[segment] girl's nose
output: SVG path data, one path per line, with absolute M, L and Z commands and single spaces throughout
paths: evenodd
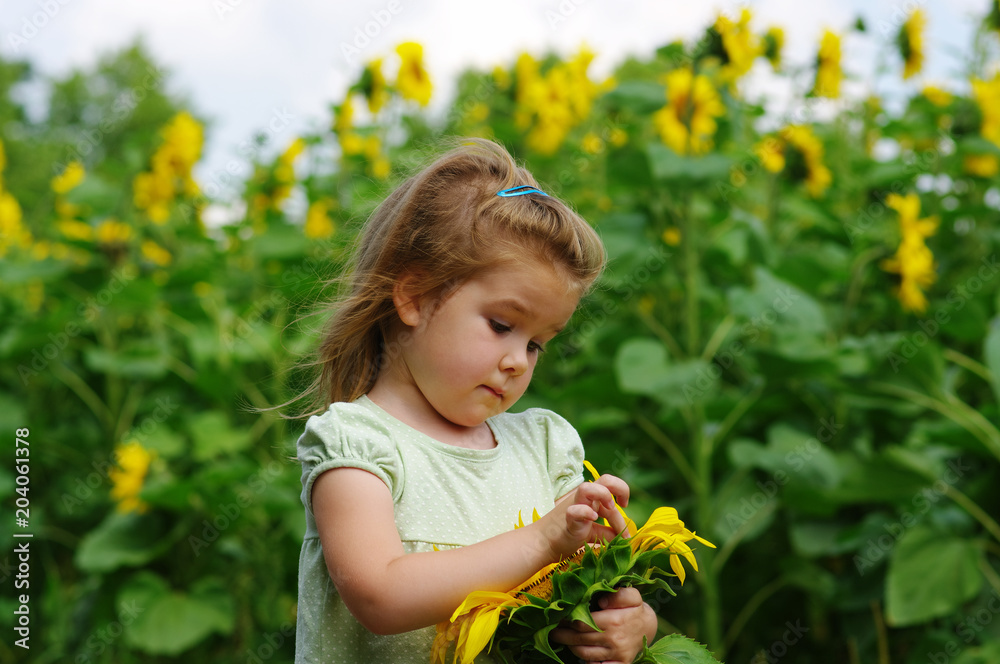
M 501 361 L 500 367 L 503 371 L 512 373 L 513 376 L 519 376 L 526 372 L 530 365 L 526 348 L 519 347 L 515 347 L 509 349 L 504 355 Z

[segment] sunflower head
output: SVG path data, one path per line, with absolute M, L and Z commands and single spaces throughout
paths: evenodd
M 904 63 L 904 71 L 903 78 L 908 79 L 922 69 L 924 57 L 923 34 L 926 21 L 926 17 L 922 10 L 916 9 L 904 23 L 897 34 L 896 42 Z
M 686 528 L 674 508 L 660 507 L 639 530 L 626 516 L 630 537 L 619 534 L 610 541 L 598 545 L 582 547 L 573 557 L 549 565 L 509 592 L 472 592 L 456 610 L 450 620 L 438 624 L 431 658 L 432 664 L 444 664 L 451 644 L 455 644 L 455 660 L 464 664 L 470 663 L 487 647 L 502 661 L 540 661 L 543 656 L 558 662 L 565 646 L 549 643 L 548 634 L 566 620 L 579 620 L 598 630 L 590 613 L 599 594 L 627 586 L 636 588 L 645 596 L 661 591 L 676 595 L 666 580 L 673 575 L 684 581 L 685 572 L 680 560 L 682 556 L 697 571 L 697 563 L 692 550 L 687 543 L 693 540 L 714 548 L 712 544 Z M 601 476 L 589 462 L 583 462 L 596 480 Z
M 822 36 L 816 59 L 816 76 L 812 94 L 816 96 L 832 98 L 838 98 L 840 94 L 840 84 L 843 77 L 841 66 L 841 41 L 840 36 L 827 29 Z
M 763 55 L 771 64 L 774 71 L 778 71 L 781 67 L 782 61 L 782 55 L 785 39 L 784 30 L 779 27 L 771 27 L 763 37 Z

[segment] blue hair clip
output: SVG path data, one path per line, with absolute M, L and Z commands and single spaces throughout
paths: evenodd
M 503 197 L 509 197 L 520 196 L 535 193 L 545 196 L 549 196 L 546 193 L 536 188 L 529 185 L 522 185 L 498 191 L 496 195 Z

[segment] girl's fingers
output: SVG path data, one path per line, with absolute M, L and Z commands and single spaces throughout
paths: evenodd
M 594 505 L 596 503 L 606 508 L 613 508 L 614 502 L 614 497 L 608 487 L 602 484 L 595 482 L 581 484 L 577 491 L 574 502 L 578 504 L 582 503 Z
M 608 609 L 622 609 L 642 606 L 643 602 L 642 596 L 638 589 L 631 587 L 622 587 L 616 591 L 602 594 L 598 601 L 598 605 L 601 610 Z
M 618 504 L 622 507 L 627 507 L 630 495 L 630 490 L 627 484 L 622 480 L 616 476 L 604 474 L 599 477 L 594 484 L 604 485 L 614 496 Z
M 624 518 L 616 508 L 613 508 L 602 512 L 601 516 L 605 518 L 608 522 L 612 531 L 616 534 L 624 532 L 628 528 Z
M 568 519 L 581 524 L 588 524 L 599 518 L 599 513 L 589 504 L 578 504 L 580 503 L 569 506 L 566 512 Z
M 593 523 L 593 530 L 587 540 L 593 542 L 603 540 L 607 542 L 626 529 L 626 521 L 616 506 L 616 499 L 627 501 L 629 493 L 627 485 L 618 477 L 604 475 L 597 482 L 585 483 L 579 487 L 574 497 L 574 504 L 567 509 L 567 516 L 575 520 L 593 522 L 601 518 L 607 519 L 609 526 Z

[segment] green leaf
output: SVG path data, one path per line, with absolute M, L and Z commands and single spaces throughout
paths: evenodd
M 632 551 L 631 546 L 626 539 L 620 536 L 618 536 L 607 546 L 607 550 L 604 553 L 605 565 L 611 564 L 612 566 L 608 573 L 614 576 L 619 576 L 625 573 L 629 570 L 632 559 Z
M 682 157 L 669 148 L 658 142 L 653 142 L 647 146 L 646 151 L 652 173 L 655 179 L 666 181 L 678 180 L 695 181 L 727 180 L 733 162 L 727 157 L 721 154 L 713 153 L 700 157 Z
M 552 578 L 554 596 L 571 604 L 578 604 L 583 598 L 588 588 L 587 584 L 572 571 L 554 574 Z
M 1000 315 L 990 322 L 984 345 L 983 357 L 986 364 L 990 371 L 991 385 L 995 398 L 1000 402 Z
M 770 481 L 755 480 L 751 475 L 736 473 L 729 476 L 716 492 L 714 511 L 714 523 L 706 525 L 714 537 L 706 538 L 716 543 L 728 541 L 738 531 L 742 531 L 743 542 L 751 541 L 765 532 L 774 520 L 775 511 L 781 503 L 781 498 L 777 484 Z
M 631 195 L 634 191 L 643 190 L 653 185 L 652 178 L 647 157 L 641 148 L 627 145 L 621 148 L 609 151 L 607 159 L 608 193 L 613 196 L 617 192 Z
M 573 620 L 578 620 L 583 622 L 596 631 L 602 631 L 595 623 L 588 605 L 586 604 L 579 604 L 575 606 L 570 614 L 570 618 Z
M 734 312 L 749 320 L 754 327 L 763 331 L 772 327 L 777 331 L 794 331 L 799 333 L 821 335 L 826 334 L 829 328 L 824 311 L 817 300 L 807 293 L 793 284 L 778 278 L 762 266 L 757 266 L 754 270 L 754 287 L 748 294 L 744 289 L 733 288 L 730 292 L 729 300 Z
M 635 338 L 627 341 L 618 348 L 615 359 L 615 371 L 620 386 L 623 391 L 636 394 L 652 394 L 656 392 L 660 384 L 666 380 L 670 370 L 667 351 L 663 344 L 657 340 L 645 338 Z
M 164 474 L 151 479 L 144 484 L 141 495 L 142 500 L 152 505 L 180 512 L 190 508 L 192 497 L 198 494 L 195 483 L 187 480 L 180 480 L 168 474 Z
M 162 346 L 150 340 L 143 340 L 131 344 L 121 349 L 114 350 L 96 346 L 84 350 L 84 360 L 88 368 L 97 372 L 131 378 L 161 379 L 166 375 L 171 357 Z
M 300 227 L 283 224 L 274 224 L 269 226 L 264 234 L 254 238 L 248 243 L 251 253 L 260 259 L 282 259 L 295 258 L 303 255 L 310 241 L 305 236 Z
M 990 141 L 978 135 L 971 135 L 962 138 L 959 142 L 958 145 L 962 153 L 970 153 L 979 155 L 986 154 L 1000 156 L 1000 148 Z
M 941 331 L 963 342 L 976 343 L 982 338 L 983 330 L 987 326 L 989 313 L 983 303 L 975 299 L 966 299 L 960 308 L 949 301 L 946 306 L 951 306 L 950 317 L 941 324 Z M 920 339 L 914 331 L 907 339 L 912 339 L 914 347 Z M 927 347 L 918 347 L 922 354 Z M 932 343 L 927 345 L 932 347 L 936 344 Z
M 978 647 L 971 647 L 961 652 L 955 660 L 953 660 L 953 664 L 994 664 L 1000 660 L 1000 641 L 989 641 Z
M 112 513 L 95 529 L 86 535 L 77 550 L 75 558 L 76 565 L 83 571 L 94 573 L 106 573 L 123 566 L 137 566 L 149 562 L 165 551 L 173 544 L 165 536 L 165 529 L 158 518 L 152 515 L 144 515 Z
M 606 94 L 604 99 L 611 103 L 631 110 L 639 115 L 647 115 L 665 106 L 667 101 L 665 88 L 662 84 L 648 81 L 631 80 L 621 82 L 617 87 Z
M 615 358 L 615 371 L 621 389 L 625 392 L 650 396 L 670 406 L 680 407 L 709 400 L 718 390 L 718 373 L 713 371 L 709 363 L 699 359 L 683 361 L 672 365 L 668 361 L 666 348 L 657 339 L 635 338 L 624 342 L 619 348 Z
M 176 458 L 182 455 L 186 449 L 185 439 L 179 434 L 171 430 L 165 426 L 157 426 L 142 438 L 143 446 L 152 451 L 165 458 Z
M 829 490 L 829 496 L 841 504 L 876 502 L 904 502 L 909 504 L 927 483 L 927 479 L 887 459 L 882 455 L 861 459 L 849 454 L 838 455 L 838 461 L 841 472 L 841 482 L 835 487 Z
M 638 213 L 612 213 L 601 219 L 600 228 L 601 236 L 607 252 L 609 261 L 613 262 L 621 257 L 636 253 L 649 248 L 649 244 L 644 239 L 643 234 L 648 221 L 646 215 Z
M 121 604 L 131 604 L 138 615 L 126 628 L 126 640 L 131 646 L 150 654 L 174 656 L 189 649 L 213 633 L 230 634 L 235 626 L 235 607 L 232 599 L 221 582 L 214 579 L 202 579 L 194 585 L 189 593 L 171 591 L 164 580 L 152 573 L 144 572 L 136 576 L 118 597 Z
M 776 473 L 780 470 L 787 472 L 791 483 L 804 483 L 817 487 L 831 487 L 838 484 L 842 476 L 837 459 L 828 448 L 816 438 L 821 437 L 828 441 L 838 434 L 841 426 L 833 419 L 820 421 L 820 428 L 814 437 L 784 423 L 775 424 L 768 429 L 768 449 L 771 453 L 768 458 L 770 465 L 766 468 Z
M 188 426 L 194 441 L 194 458 L 199 461 L 207 461 L 218 456 L 234 454 L 248 447 L 251 441 L 250 432 L 231 428 L 224 413 L 217 411 L 209 411 L 192 416 L 188 421 Z
M 537 650 L 560 664 L 564 664 L 558 656 L 549 642 L 549 633 L 559 625 L 557 624 L 550 624 L 536 631 L 534 635 L 534 643 Z
M 66 194 L 66 200 L 70 203 L 87 207 L 107 210 L 116 208 L 120 204 L 121 190 L 120 182 L 111 182 L 101 177 L 96 172 L 89 171 L 81 183 Z
M 713 655 L 705 646 L 680 634 L 670 634 L 662 638 L 641 653 L 637 662 L 645 662 L 649 664 L 717 664 L 718 660 Z
M 849 525 L 833 521 L 814 521 L 797 522 L 790 525 L 789 530 L 790 541 L 796 553 L 803 558 L 810 558 L 828 555 L 837 555 L 856 549 L 859 544 L 848 537 Z
M 0 262 L 0 283 L 7 287 L 34 281 L 41 281 L 45 282 L 54 281 L 62 277 L 69 272 L 69 265 L 61 261 L 48 259 L 40 261 L 16 262 L 8 260 Z
M 903 627 L 918 624 L 954 613 L 965 602 L 973 598 L 982 586 L 983 580 L 978 568 L 978 546 L 973 541 L 947 534 L 927 526 L 917 525 L 901 537 L 894 548 L 886 580 L 886 606 L 887 620 L 892 626 Z

